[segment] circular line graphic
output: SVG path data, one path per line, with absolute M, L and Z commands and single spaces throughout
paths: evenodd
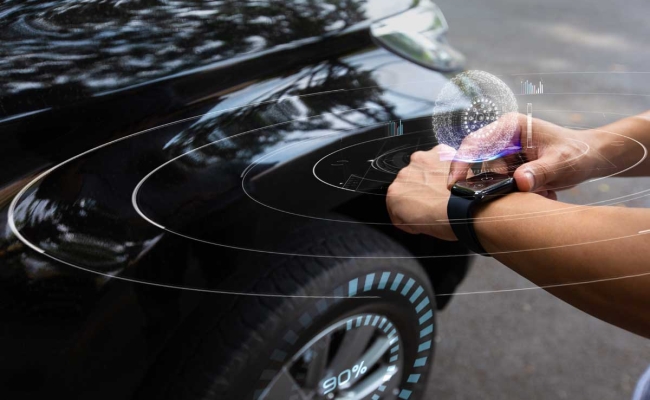
M 50 168 L 40 174 L 21 189 L 10 204 L 8 212 L 8 220 L 9 226 L 13 234 L 24 244 L 33 250 L 54 260 L 78 269 L 115 279 L 119 279 L 127 281 L 177 289 L 193 290 L 205 292 L 261 296 L 276 296 L 271 294 L 259 294 L 243 293 L 195 288 L 191 288 L 172 285 L 168 285 L 128 278 L 117 275 L 107 274 L 68 262 L 48 253 L 31 242 L 21 234 L 16 224 L 14 212 L 18 203 L 27 191 L 53 171 L 70 162 L 86 155 L 100 149 L 145 133 L 196 119 L 206 115 L 217 114 L 236 109 L 247 107 L 252 105 L 274 103 L 280 100 L 270 100 L 214 111 L 196 116 L 183 119 L 140 131 L 106 143 L 81 153 Z M 598 243 L 634 237 L 647 231 L 641 231 L 640 233 L 579 244 L 565 245 L 539 249 L 529 249 L 516 251 L 531 251 Z M 133 203 L 136 209 L 148 222 L 157 227 L 173 234 L 190 239 L 206 243 L 209 242 L 187 236 L 164 227 L 149 219 L 137 209 L 137 203 Z M 546 93 L 549 94 L 557 94 L 568 95 L 575 94 L 580 95 L 584 94 L 595 95 L 618 95 L 650 97 L 649 94 L 605 93 Z M 234 246 L 222 246 L 240 250 L 251 251 L 256 251 L 265 253 L 285 255 L 300 256 L 300 254 L 261 251 Z M 541 287 L 512 289 L 495 291 L 489 293 L 508 291 L 538 289 L 548 287 L 555 287 L 555 285 Z M 445 256 L 398 257 L 381 257 L 384 258 L 434 258 L 453 257 L 453 255 Z M 584 72 L 586 73 L 647 74 L 650 72 Z M 642 276 L 650 274 L 650 272 L 641 274 L 619 277 L 607 278 L 607 280 L 621 279 Z M 616 199 L 620 199 L 633 196 L 642 197 L 648 194 L 640 195 L 650 190 L 650 189 L 633 194 L 622 196 Z M 574 282 L 560 285 L 573 285 L 590 283 L 598 281 Z M 245 132 L 226 138 L 229 139 L 264 128 L 260 128 Z M 355 257 L 343 256 L 340 258 L 377 258 L 375 257 Z M 135 194 L 144 181 L 141 181 L 134 191 Z M 321 93 L 314 93 L 304 96 L 311 96 L 318 95 Z M 486 292 L 469 292 L 464 294 L 481 293 L 488 293 Z M 644 159 L 647 155 L 647 149 L 644 148 Z M 591 182 L 606 178 L 602 177 L 587 182 Z M 365 88 L 356 88 L 351 90 L 360 90 Z M 219 142 L 219 141 L 203 146 L 200 148 Z M 619 113 L 612 113 L 610 114 L 627 115 Z M 643 159 L 636 164 L 628 169 L 632 168 L 642 161 Z M 297 297 L 312 297 L 310 296 L 294 296 Z M 589 204 L 597 204 L 603 202 L 597 202 Z M 319 256 L 309 255 L 313 258 Z M 513 76 L 521 74 L 509 74 Z M 290 297 L 282 295 L 278 297 Z M 597 113 L 594 111 L 584 111 L 589 112 Z M 566 74 L 573 72 L 563 72 Z M 216 245 L 221 246 L 215 243 L 210 243 Z M 620 136 L 626 136 L 615 133 Z M 607 177 L 617 175 L 613 174 Z M 246 170 L 244 175 L 248 173 Z M 327 93 L 332 91 L 322 92 Z M 574 72 L 578 74 L 581 72 Z M 347 89 L 340 89 L 344 91 Z
M 372 313 L 351 316 L 332 325 L 317 335 L 304 346 L 278 371 L 273 371 L 276 375 L 259 394 L 254 395 L 254 399 L 265 400 L 279 399 L 278 394 L 273 392 L 274 388 L 282 378 L 288 375 L 291 376 L 291 368 L 300 361 L 307 352 L 311 358 L 313 355 L 308 351 L 320 341 L 334 333 L 345 330 L 346 333 L 357 329 L 372 328 L 377 330 L 382 335 L 381 339 L 385 340 L 389 343 L 380 355 L 381 357 L 392 348 L 393 350 L 389 365 L 374 373 L 370 378 L 378 382 L 373 385 L 378 387 L 365 397 L 372 394 L 374 399 L 380 399 L 386 389 L 386 385 L 397 373 L 399 369 L 397 365 L 400 361 L 399 357 L 401 341 L 396 329 L 390 330 L 394 325 L 390 319 L 382 315 Z M 317 389 L 319 395 L 327 396 L 333 399 L 335 389 L 348 389 L 347 385 L 356 383 L 365 377 L 367 378 L 368 366 L 364 363 L 368 362 L 362 357 L 360 362 L 341 372 L 335 371 L 330 377 L 321 379 L 320 385 Z M 282 350 L 278 349 L 273 354 L 281 354 Z M 297 337 L 296 333 L 292 331 L 291 337 Z M 377 360 L 372 360 L 371 369 Z M 295 391 L 300 391 L 301 387 L 297 387 Z M 265 375 L 270 375 L 267 370 Z
M 553 211 L 537 211 L 507 216 L 506 220 L 511 220 L 536 217 L 540 216 L 557 215 L 569 212 L 578 211 L 589 206 L 605 204 L 612 202 L 611 204 L 618 204 L 622 202 L 618 200 L 644 193 L 650 194 L 650 189 L 612 199 L 598 201 L 582 205 L 576 205 Z M 242 177 L 242 189 L 249 198 L 261 205 L 276 211 L 295 216 L 335 222 L 363 224 L 370 225 L 394 225 L 393 223 L 356 221 L 334 219 L 311 216 L 292 212 L 268 205 L 251 196 L 245 187 L 245 179 L 247 175 L 253 168 L 248 168 L 246 172 Z M 324 184 L 340 190 L 345 190 L 355 192 L 355 190 L 337 186 L 323 180 L 316 174 L 315 169 L 323 160 L 339 151 L 374 141 L 383 140 L 387 138 L 378 138 L 345 147 L 327 155 L 318 160 L 312 169 L 313 176 Z M 624 172 L 640 164 L 647 157 L 647 149 L 639 142 L 631 138 L 644 150 L 644 156 L 636 163 L 630 167 L 613 174 L 606 176 L 611 177 Z M 497 216 L 493 217 L 485 217 L 473 219 L 477 222 L 491 222 L 488 220 L 503 220 L 504 216 Z M 255 165 L 261 163 L 267 156 L 263 156 L 250 165 Z M 428 223 L 426 224 L 404 224 L 407 225 L 435 225 Z M 385 196 L 381 194 L 369 193 L 365 193 L 370 195 Z M 618 135 L 627 138 L 626 136 L 607 131 L 603 131 Z M 444 224 L 449 223 L 445 220 L 441 220 L 440 224 Z M 461 223 L 466 220 L 458 219 L 456 223 Z M 561 189 L 564 187 L 552 188 L 555 189 Z M 588 182 L 590 182 L 603 178 L 599 178 Z
M 390 366 L 386 370 L 389 380 L 398 372 L 397 365 L 400 359 L 399 355 L 403 346 L 402 339 L 396 327 L 387 317 L 374 313 L 361 314 L 348 317 L 332 325 L 318 334 L 293 355 L 289 361 L 285 360 L 289 355 L 286 350 L 288 344 L 310 327 L 316 316 L 324 313 L 347 293 L 347 298 L 356 298 L 361 292 L 376 291 L 383 291 L 397 293 L 407 300 L 417 319 L 417 355 L 412 366 L 401 366 L 406 370 L 411 370 L 410 374 L 401 378 L 407 382 L 398 388 L 395 395 L 402 399 L 408 399 L 414 390 L 414 386 L 420 382 L 422 375 L 420 371 L 430 363 L 427 353 L 434 345 L 433 339 L 436 333 L 436 326 L 434 315 L 435 301 L 427 295 L 427 291 L 416 280 L 401 273 L 388 271 L 379 271 L 356 277 L 334 290 L 334 300 L 321 302 L 307 310 L 299 320 L 309 322 L 305 324 L 296 324 L 296 328 L 291 328 L 282 336 L 286 339 L 273 352 L 272 359 L 278 367 L 265 370 L 258 382 L 259 386 L 252 397 L 256 400 L 274 400 L 266 397 L 269 393 L 269 388 L 277 381 L 279 376 L 287 374 L 286 365 L 295 362 L 317 339 L 330 331 L 344 327 L 347 331 L 364 327 L 376 327 L 386 334 L 390 342 Z M 380 400 L 386 388 L 384 385 L 373 392 L 372 400 Z

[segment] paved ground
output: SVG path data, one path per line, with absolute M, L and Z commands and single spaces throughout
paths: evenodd
M 650 362 L 650 341 L 608 325 L 564 303 L 541 289 L 505 293 L 457 296 L 444 313 L 440 313 L 436 367 L 431 379 L 430 397 L 446 399 L 629 399 L 636 380 Z M 628 72 L 650 71 L 650 26 L 647 22 L 650 6 L 647 1 L 624 1 L 549 0 L 532 2 L 517 0 L 438 0 L 438 4 L 444 12 L 451 27 L 449 41 L 468 56 L 470 68 L 483 70 L 502 76 L 517 73 L 531 73 L 525 79 L 539 79 L 533 72 L 600 71 Z M 615 95 L 618 93 L 650 93 L 650 74 L 571 74 L 559 76 L 544 76 L 545 91 L 559 93 L 586 93 L 581 95 L 535 97 L 537 116 L 565 125 L 594 126 L 619 118 L 621 114 L 633 114 L 650 108 L 648 97 Z M 466 291 L 529 287 L 533 285 L 494 260 L 481 258 L 459 290 Z M 561 200 L 580 204 L 618 194 L 627 194 L 639 186 L 650 187 L 650 180 L 620 179 L 580 188 L 562 194 Z M 627 206 L 649 206 L 650 200 L 639 200 Z

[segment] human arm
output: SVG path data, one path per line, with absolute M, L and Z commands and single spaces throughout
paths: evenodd
M 512 193 L 480 207 L 475 215 L 474 228 L 483 247 L 497 259 L 532 282 L 578 308 L 620 327 L 650 338 L 650 267 L 645 250 L 650 248 L 650 234 L 638 234 L 650 228 L 650 211 L 615 207 L 589 207 L 572 205 L 551 200 L 533 193 Z M 440 160 L 438 148 L 431 151 L 413 153 L 410 164 L 400 172 L 387 193 L 387 206 L 393 223 L 401 229 L 414 234 L 424 233 L 444 240 L 455 240 L 446 212 L 450 193 L 446 186 L 446 181 L 449 164 Z
M 602 127 L 586 131 L 586 133 L 594 137 L 594 144 L 602 155 L 613 163 L 620 170 L 633 165 L 642 160 L 640 164 L 617 175 L 623 177 L 629 177 L 650 176 L 650 158 L 645 157 L 645 150 L 650 148 L 650 111 L 641 114 L 622 119 Z M 633 142 L 628 145 L 619 145 L 620 141 L 627 142 Z M 599 174 L 603 176 L 603 171 Z
M 479 207 L 474 225 L 478 238 L 488 253 L 517 273 L 570 304 L 594 316 L 625 329 L 650 338 L 650 265 L 646 251 L 650 246 L 650 234 L 638 233 L 650 229 L 650 210 L 618 207 L 593 207 L 577 206 L 550 200 L 531 193 L 514 193 Z

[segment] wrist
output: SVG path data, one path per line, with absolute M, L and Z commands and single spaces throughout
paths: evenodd
M 528 192 L 515 192 L 489 202 L 481 204 L 475 209 L 474 218 L 474 229 L 481 245 L 490 253 L 494 252 L 514 250 L 512 246 L 519 247 L 516 242 L 525 240 L 522 236 L 531 230 L 540 217 L 545 217 L 545 211 L 565 207 L 564 203 L 547 199 L 537 194 Z
M 505 202 L 507 208 L 507 203 L 511 201 L 520 194 L 531 194 L 529 193 L 511 193 L 510 195 L 488 202 L 477 205 L 474 211 L 474 219 L 473 224 L 477 239 L 486 251 L 490 253 L 497 251 L 498 248 L 493 241 L 491 236 L 494 232 L 495 228 L 498 229 L 498 223 L 493 220 L 504 214 L 502 210 Z
M 513 177 L 503 174 L 499 174 L 492 172 L 484 172 L 457 182 L 453 185 L 447 207 L 447 213 L 454 234 L 467 248 L 476 253 L 484 255 L 489 255 L 478 239 L 473 225 L 476 220 L 476 208 L 482 204 L 490 202 L 516 190 L 516 183 Z

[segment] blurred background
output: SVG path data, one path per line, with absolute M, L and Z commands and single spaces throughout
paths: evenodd
M 602 322 L 559 300 L 541 289 L 456 296 L 446 311 L 439 314 L 436 363 L 430 381 L 430 397 L 442 399 L 630 399 L 636 382 L 650 362 L 650 341 Z M 650 93 L 649 75 L 629 73 L 650 70 L 650 28 L 647 23 L 650 2 L 634 0 L 625 2 L 574 0 L 521 1 L 517 0 L 437 0 L 450 26 L 449 41 L 468 57 L 468 69 L 479 69 L 501 76 L 512 74 L 542 72 L 587 72 L 610 71 L 616 74 L 569 74 L 551 84 L 544 83 L 545 106 L 557 104 L 564 112 L 535 113 L 537 117 L 568 126 L 596 127 L 620 118 L 620 114 L 635 114 L 650 109 L 649 97 L 622 95 L 632 93 Z M 458 290 L 464 292 L 535 287 L 495 260 L 477 256 L 470 274 Z M 577 188 L 560 193 L 560 200 L 581 204 L 650 186 L 650 179 L 607 179 L 603 184 Z M 584 93 L 580 95 L 559 97 L 547 96 L 546 92 Z M 626 206 L 649 206 L 649 201 L 637 200 Z M 525 111 L 525 102 L 519 99 L 520 111 Z

